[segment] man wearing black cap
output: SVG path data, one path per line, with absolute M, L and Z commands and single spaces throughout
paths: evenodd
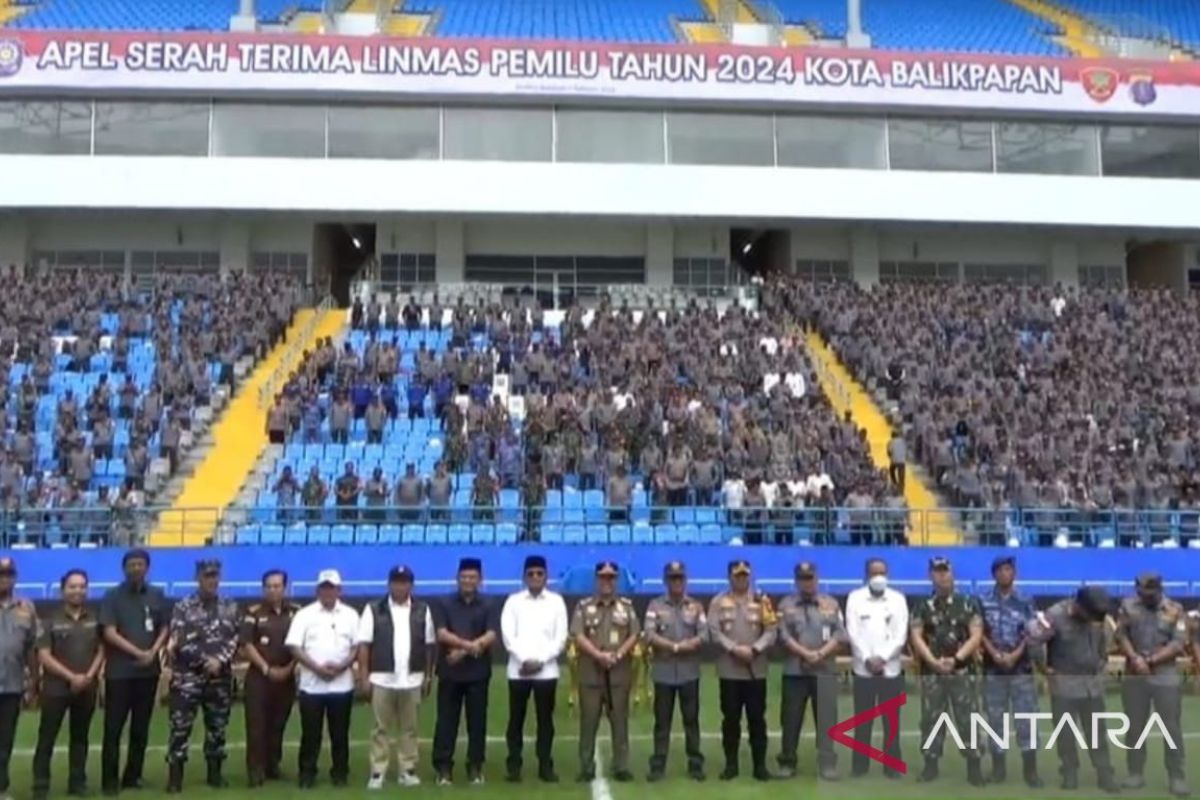
M 1152 708 L 1162 719 L 1167 734 L 1179 747 L 1163 747 L 1170 793 L 1180 797 L 1189 796 L 1190 790 L 1186 782 L 1181 721 L 1181 678 L 1177 665 L 1178 657 L 1184 653 L 1187 642 L 1187 617 L 1180 604 L 1164 596 L 1162 578 L 1158 573 L 1146 572 L 1136 577 L 1136 597 L 1125 598 L 1121 603 L 1117 620 L 1116 641 L 1126 660 L 1126 674 L 1121 686 L 1123 705 L 1133 735 L 1137 736 L 1146 726 Z M 1134 791 L 1145 787 L 1144 773 L 1147 752 L 1143 745 L 1126 752 L 1128 776 L 1123 787 Z
M 601 715 L 607 712 L 610 723 L 612 742 L 613 778 L 621 782 L 632 780 L 629 764 L 629 705 L 633 676 L 631 655 L 641 633 L 641 626 L 631 600 L 617 595 L 616 582 L 619 571 L 614 561 L 602 561 L 595 566 L 596 593 L 576 606 L 570 630 L 579 653 L 580 767 L 578 782 L 589 783 L 595 778 L 596 737 Z
M 558 660 L 565 647 L 569 629 L 566 607 L 561 595 L 547 589 L 547 567 L 545 557 L 532 555 L 525 559 L 524 570 L 525 589 L 508 596 L 501 615 L 502 640 L 509 655 L 507 670 L 509 685 L 509 719 L 506 732 L 508 755 L 506 765 L 508 782 L 521 781 L 524 723 L 530 696 L 534 699 L 537 721 L 536 749 L 539 762 L 539 777 L 543 782 L 558 783 L 553 762 L 554 712 L 559 671 Z
M 686 566 L 680 561 L 671 561 L 664 569 L 665 594 L 651 601 L 646 611 L 644 628 L 646 641 L 653 650 L 651 668 L 654 687 L 654 747 L 650 762 L 648 780 L 654 782 L 663 779 L 670 738 L 671 723 L 677 695 L 683 725 L 689 776 L 698 781 L 704 781 L 704 758 L 700 746 L 699 714 L 700 666 L 699 650 L 709 638 L 706 614 L 701 603 L 686 593 Z
M 985 678 L 983 695 L 989 723 L 995 731 L 1002 730 L 1005 714 L 1032 714 L 1037 712 L 1037 693 L 1032 672 L 1032 661 L 1027 640 L 1027 627 L 1037 614 L 1034 603 L 1015 588 L 1015 559 L 1011 556 L 999 556 L 994 559 L 991 569 L 995 585 L 980 597 L 980 603 L 984 626 L 983 648 L 984 652 Z M 1024 780 L 1030 788 L 1040 788 L 1042 784 L 1037 769 L 1037 741 L 1035 728 L 1031 720 L 1021 720 L 1016 727 L 1022 756 Z M 992 762 L 991 783 L 1003 783 L 1007 776 L 1006 749 L 992 739 Z
M 181 793 L 189 741 L 197 709 L 202 706 L 205 729 L 204 752 L 207 765 L 207 785 L 219 789 L 227 784 L 221 774 L 225 755 L 226 733 L 232 700 L 232 662 L 236 652 L 239 617 L 236 602 L 218 595 L 221 567 L 218 560 L 201 560 L 196 565 L 198 591 L 174 605 L 170 626 L 170 639 L 167 651 L 172 663 L 170 702 L 170 731 L 167 754 L 168 772 L 167 793 Z
M 932 595 L 916 605 L 912 612 L 910 627 L 913 653 L 921 665 L 922 713 L 921 731 L 922 741 L 931 743 L 925 753 L 925 764 L 919 780 L 925 782 L 934 781 L 939 775 L 938 761 L 942 754 L 945 736 L 943 728 L 936 723 L 943 714 L 950 712 L 960 741 L 970 740 L 971 715 L 977 711 L 978 704 L 971 676 L 971 667 L 983 637 L 983 621 L 978 604 L 974 598 L 956 591 L 951 564 L 946 557 L 932 557 L 929 562 L 929 572 L 934 591 Z M 963 752 L 967 761 L 967 779 L 972 786 L 984 785 L 979 752 L 969 748 Z
M 722 719 L 722 744 L 726 764 L 720 776 L 723 781 L 738 777 L 738 750 L 740 745 L 741 719 L 744 710 L 749 736 L 754 778 L 761 781 L 771 780 L 767 768 L 766 683 L 768 667 L 767 652 L 776 639 L 777 619 L 769 597 L 752 589 L 750 581 L 751 570 L 748 561 L 739 559 L 729 563 L 730 589 L 714 597 L 710 604 L 708 615 L 710 635 L 720 649 L 717 661 Z
M 1031 643 L 1045 643 L 1053 719 L 1056 725 L 1064 715 L 1070 715 L 1081 731 L 1092 732 L 1096 714 L 1105 712 L 1104 699 L 1108 644 L 1106 622 L 1110 601 L 1108 591 L 1100 586 L 1084 586 L 1079 589 L 1073 598 L 1062 600 L 1037 615 L 1029 630 Z M 1099 788 L 1108 793 L 1120 793 L 1110 759 L 1107 736 L 1098 736 L 1095 747 L 1087 750 L 1098 777 Z M 1064 735 L 1057 740 L 1063 789 L 1073 790 L 1078 788 L 1079 757 L 1074 736 Z
M 168 607 L 162 590 L 146 583 L 151 556 L 144 550 L 134 549 L 123 556 L 124 582 L 106 592 L 98 615 L 106 646 L 106 662 L 104 731 L 101 760 L 102 790 L 106 795 L 116 795 L 121 788 L 137 789 L 142 787 L 142 775 L 150 722 L 158 687 L 160 667 L 159 656 L 166 644 L 169 630 Z M 130 727 L 125 769 L 120 777 L 120 742 L 127 720 Z
M 33 705 L 39 677 L 39 667 L 36 644 L 38 629 L 36 614 L 33 604 L 27 600 L 15 597 L 14 592 L 17 571 L 13 558 L 0 558 L 0 794 L 7 795 L 9 788 L 9 767 L 20 710 L 23 702 Z
M 823 781 L 838 781 L 833 740 L 823 733 L 835 723 L 837 714 L 837 683 L 835 671 L 835 657 L 847 640 L 842 612 L 835 598 L 818 591 L 816 564 L 806 561 L 795 566 L 796 592 L 784 599 L 779 606 L 779 637 L 785 656 L 782 682 L 780 719 L 782 738 L 778 763 L 786 776 L 796 775 L 798 746 L 807 706 L 811 705 L 817 734 L 818 772 Z
M 429 605 L 412 594 L 414 574 L 406 565 L 391 568 L 388 577 L 388 595 L 363 609 L 357 637 L 359 678 L 370 695 L 375 721 L 370 753 L 371 771 L 368 789 L 377 790 L 383 787 L 392 752 L 396 754 L 400 785 L 410 787 L 420 785 L 416 770 L 418 761 L 417 726 L 420 701 L 430 693 L 436 652 L 436 634 Z
M 498 605 L 479 591 L 482 577 L 482 562 L 476 558 L 462 558 L 458 566 L 457 591 L 431 607 L 439 646 L 438 661 L 437 717 L 433 745 L 433 766 L 437 773 L 439 785 L 449 785 L 452 781 L 455 748 L 460 718 L 465 708 L 467 736 L 467 778 L 474 785 L 483 784 L 483 768 L 486 752 L 486 727 L 489 684 L 492 670 L 491 657 L 500 626 Z

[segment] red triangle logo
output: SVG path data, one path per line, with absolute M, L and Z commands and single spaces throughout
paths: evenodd
M 836 742 L 881 764 L 886 768 L 906 775 L 907 769 L 905 762 L 848 735 L 849 731 L 878 717 L 885 717 L 885 749 L 899 736 L 899 708 L 906 704 L 907 696 L 905 692 L 895 697 L 838 723 L 828 729 L 827 735 Z

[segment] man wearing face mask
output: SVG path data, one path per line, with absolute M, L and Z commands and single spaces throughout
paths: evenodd
M 1180 749 L 1164 748 L 1164 757 L 1171 794 L 1180 797 L 1188 796 L 1190 790 L 1186 782 L 1181 724 L 1181 679 L 1177 664 L 1178 657 L 1184 653 L 1187 641 L 1187 619 L 1181 604 L 1163 596 L 1162 577 L 1153 571 L 1138 575 L 1136 582 L 1137 597 L 1124 598 L 1119 609 L 1116 634 L 1117 644 L 1126 658 L 1126 674 L 1121 686 L 1123 705 L 1132 733 L 1143 731 L 1152 709 L 1162 718 L 1167 733 Z M 1148 752 L 1144 746 L 1128 750 L 1126 755 L 1128 775 L 1124 783 L 1125 789 L 1138 790 L 1145 787 L 1143 774 Z
M 919 780 L 926 783 L 936 780 L 939 774 L 938 760 L 942 756 L 945 735 L 942 727 L 934 728 L 941 715 L 950 712 L 960 740 L 969 740 L 971 716 L 977 709 L 977 699 L 972 672 L 974 657 L 982 641 L 983 625 L 979 606 L 975 599 L 956 591 L 951 563 L 946 557 L 932 557 L 929 563 L 929 572 L 934 591 L 930 597 L 917 604 L 912 614 L 911 639 L 913 654 L 922 664 L 922 740 L 927 741 L 933 735 Z M 983 786 L 979 752 L 969 748 L 965 752 L 968 782 L 974 786 Z
M 864 713 L 904 692 L 904 682 L 900 657 L 907 641 L 909 622 L 908 602 L 901 593 L 888 587 L 888 566 L 881 558 L 871 558 L 866 565 L 866 585 L 851 592 L 847 599 L 845 617 L 852 657 L 854 714 Z M 883 730 L 884 751 L 895 760 L 901 760 L 899 731 L 888 731 Z M 852 775 L 859 778 L 867 773 L 869 762 L 865 754 L 854 752 L 852 759 Z M 854 728 L 855 739 L 870 746 L 873 720 Z M 885 777 L 899 779 L 902 773 L 885 768 Z
M 1107 664 L 1108 636 L 1105 624 L 1110 603 L 1108 591 L 1100 586 L 1084 586 L 1079 589 L 1073 598 L 1065 599 L 1038 614 L 1028 630 L 1031 643 L 1045 643 L 1051 698 L 1051 714 L 1056 726 L 1064 715 L 1070 715 L 1081 731 L 1093 731 L 1094 715 L 1104 712 L 1105 672 Z M 1063 790 L 1078 789 L 1079 758 L 1075 736 L 1059 736 L 1058 749 Z M 1110 760 L 1107 736 L 1099 736 L 1096 747 L 1087 751 L 1097 774 L 1099 788 L 1108 793 L 1120 793 Z

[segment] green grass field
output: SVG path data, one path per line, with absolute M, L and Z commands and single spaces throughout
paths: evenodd
M 403 792 L 416 798 L 462 793 L 484 794 L 490 800 L 526 800 L 531 791 L 542 800 L 734 800 L 760 800 L 765 792 L 772 797 L 859 798 L 957 797 L 1027 798 L 1034 794 L 1021 781 L 1019 756 L 1010 757 L 1008 784 L 976 789 L 965 783 L 963 761 L 949 741 L 939 782 L 919 785 L 919 698 L 912 690 L 901 715 L 903 755 L 909 766 L 908 775 L 901 781 L 885 781 L 877 764 L 867 778 L 833 784 L 816 782 L 810 719 L 801 748 L 801 777 L 762 785 L 750 779 L 748 745 L 742 744 L 742 778 L 729 783 L 716 780 L 723 763 L 719 738 L 720 723 L 716 682 L 708 669 L 702 689 L 702 727 L 709 780 L 701 785 L 687 779 L 677 717 L 666 780 L 652 785 L 643 782 L 651 747 L 652 715 L 644 705 L 635 710 L 632 749 L 636 784 L 576 785 L 578 720 L 568 705 L 566 680 L 560 682 L 555 760 L 562 783 L 551 787 L 537 781 L 532 742 L 532 708 L 525 751 L 525 781 L 519 785 L 503 781 L 505 749 L 502 739 L 507 718 L 507 694 L 502 675 L 495 676 L 490 697 L 488 726 L 489 738 L 485 788 L 465 784 L 462 762 L 466 745 L 460 741 L 455 788 L 435 787 L 429 759 L 435 708 L 432 698 L 421 707 L 421 788 L 402 789 L 390 782 L 385 794 Z M 361 704 L 355 707 L 352 723 L 351 787 L 334 791 L 327 782 L 327 761 L 322 760 L 322 776 L 314 796 L 378 797 L 365 790 L 371 718 L 369 707 Z M 283 798 L 301 794 L 291 779 L 252 791 L 245 787 L 243 711 L 238 705 L 229 730 L 230 751 L 226 770 L 232 786 L 220 795 L 235 800 L 248 797 Z M 165 782 L 164 748 L 168 713 L 161 707 L 155 711 L 147 760 L 146 791 L 124 793 L 126 797 L 158 797 Z M 36 740 L 37 714 L 22 714 L 12 766 L 13 794 L 18 798 L 28 798 L 32 752 Z M 1085 755 L 1078 792 L 1059 791 L 1056 754 L 1042 751 L 1038 760 L 1045 787 L 1036 796 L 1088 798 L 1100 795 Z M 1167 797 L 1160 742 L 1151 742 L 1146 789 L 1129 797 Z M 204 784 L 204 763 L 199 749 L 203 730 L 198 720 L 192 739 L 193 747 L 185 794 L 213 794 Z M 779 677 L 772 674 L 767 718 L 771 732 L 770 765 L 773 770 L 778 749 Z M 1184 715 L 1185 747 L 1200 740 L 1200 697 L 1188 696 Z M 101 711 L 93 722 L 88 780 L 92 790 L 98 789 Z M 299 730 L 298 713 L 293 713 L 285 749 L 284 774 L 293 779 Z M 56 757 L 52 795 L 65 795 L 65 730 Z M 844 776 L 849 770 L 851 751 L 838 747 L 839 770 Z M 1200 771 L 1193 756 L 1188 769 L 1191 784 L 1200 791 Z M 1124 754 L 1113 752 L 1118 778 L 1125 776 Z M 850 715 L 850 697 L 840 697 L 840 719 Z M 1120 710 L 1119 697 L 1110 697 L 1109 710 Z M 607 762 L 607 742 L 600 744 Z

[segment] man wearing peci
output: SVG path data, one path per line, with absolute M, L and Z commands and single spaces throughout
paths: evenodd
M 433 763 L 439 785 L 449 785 L 453 779 L 454 754 L 460 718 L 465 709 L 467 736 L 467 779 L 473 785 L 483 784 L 483 767 L 486 754 L 486 731 L 488 692 L 492 669 L 491 657 L 500 626 L 498 605 L 479 590 L 482 577 L 482 562 L 475 558 L 462 558 L 458 566 L 457 591 L 432 607 L 439 648 L 438 659 L 437 717 L 433 745 Z
M 280 778 L 283 738 L 296 696 L 295 660 L 285 643 L 290 625 L 300 606 L 285 600 L 289 575 L 281 570 L 268 570 L 262 577 L 262 601 L 248 607 L 239 631 L 242 652 L 248 663 L 245 685 L 245 708 L 247 777 L 250 788 L 261 786 L 265 780 L 276 780 Z

